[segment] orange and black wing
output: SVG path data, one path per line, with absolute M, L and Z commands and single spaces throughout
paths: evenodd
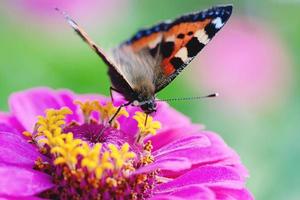
M 157 92 L 167 86 L 191 61 L 215 35 L 224 25 L 228 20 L 232 12 L 232 8 L 231 4 L 226 6 L 219 6 L 203 11 L 185 15 L 178 18 L 173 21 L 167 21 L 159 24 L 149 29 L 145 29 L 141 30 L 129 40 L 119 47 L 127 47 L 137 54 L 142 51 L 146 51 L 155 59 L 159 58 L 159 62 L 157 66 L 151 66 L 158 69 L 154 69 L 155 76 L 153 81 Z M 150 67 L 148 66 L 139 66 L 142 67 Z

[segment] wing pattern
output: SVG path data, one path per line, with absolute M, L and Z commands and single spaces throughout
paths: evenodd
M 146 50 L 151 55 L 153 59 L 161 58 L 161 62 L 156 66 L 149 66 L 153 68 L 161 68 L 158 70 L 154 70 L 155 76 L 154 83 L 156 88 L 156 92 L 158 92 L 170 83 L 192 60 L 226 23 L 232 12 L 232 6 L 221 6 L 209 9 L 204 11 L 193 13 L 179 17 L 173 21 L 165 21 L 149 29 L 142 29 L 129 40 L 122 44 L 120 47 L 126 46 L 130 47 L 135 54 Z

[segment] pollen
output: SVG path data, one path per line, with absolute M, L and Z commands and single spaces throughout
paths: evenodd
M 145 138 L 146 136 L 150 134 L 154 135 L 158 132 L 156 131 L 161 128 L 161 124 L 159 121 L 155 121 L 154 122 L 153 117 L 149 116 L 147 118 L 147 115 L 145 113 L 137 111 L 135 114 L 135 116 L 133 118 L 137 121 L 139 130 L 138 140 L 142 139 L 140 138 Z

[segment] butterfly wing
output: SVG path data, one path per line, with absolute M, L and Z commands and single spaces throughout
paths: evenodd
M 124 94 L 124 95 L 126 99 L 126 94 L 130 94 L 134 91 L 132 91 L 132 87 L 130 83 L 114 63 L 104 52 L 100 47 L 96 45 L 84 30 L 70 17 L 64 12 L 60 11 L 57 7 L 56 10 L 62 14 L 65 18 L 69 24 L 74 30 L 82 39 L 83 41 L 87 43 L 94 52 L 107 64 L 108 68 L 108 72 L 110 76 L 112 83 L 116 90 Z
M 232 5 L 222 6 L 216 7 L 203 11 L 182 16 L 172 21 L 166 21 L 155 26 L 149 29 L 145 29 L 141 30 L 130 39 L 121 45 L 120 48 L 130 48 L 133 53 L 138 54 L 141 52 L 147 52 L 153 60 L 157 60 L 161 63 L 152 62 L 152 65 L 140 66 L 141 68 L 146 67 L 154 68 L 153 70 L 154 76 L 155 92 L 158 92 L 169 84 L 192 60 L 226 23 L 232 12 Z M 148 55 L 146 59 L 150 59 Z

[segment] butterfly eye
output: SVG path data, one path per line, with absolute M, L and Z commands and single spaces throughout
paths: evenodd
M 133 106 L 139 106 L 141 104 L 136 100 L 135 99 L 132 103 Z

